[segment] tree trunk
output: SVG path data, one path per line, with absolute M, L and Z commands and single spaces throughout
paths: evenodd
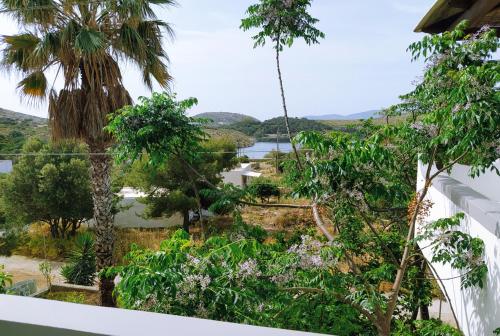
M 91 166 L 91 181 L 93 194 L 94 210 L 94 220 L 96 240 L 95 242 L 96 252 L 96 265 L 98 270 L 101 270 L 112 265 L 113 257 L 114 239 L 115 241 L 112 208 L 111 173 L 112 162 L 111 158 L 106 155 L 98 154 L 90 156 Z M 100 278 L 101 306 L 114 307 L 114 302 L 112 293 L 114 285 L 112 279 Z M 103 145 L 99 146 L 91 145 L 90 148 L 91 153 L 104 153 L 107 148 Z
M 292 140 L 291 130 L 290 129 L 288 117 L 288 112 L 286 102 L 284 89 L 281 70 L 280 63 L 280 48 L 279 39 L 278 37 L 276 48 L 276 59 L 277 69 L 280 87 L 284 116 L 287 133 L 296 158 L 298 167 L 302 171 L 303 169 L 301 161 L 296 147 Z
M 183 212 L 183 230 L 187 232 L 189 235 L 190 230 L 189 225 L 189 212 L 190 211 L 186 210 L 184 211 Z
M 389 323 L 383 322 L 382 324 L 378 325 L 377 326 L 378 335 L 381 336 L 390 336 L 391 330 L 391 324 L 389 320 Z

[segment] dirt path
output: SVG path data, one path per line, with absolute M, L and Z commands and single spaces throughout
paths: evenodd
M 39 270 L 39 265 L 45 260 L 41 259 L 35 259 L 14 255 L 9 257 L 0 256 L 0 264 L 5 266 L 5 271 L 13 276 L 13 283 L 25 280 L 32 279 L 36 281 L 38 290 L 47 287 L 45 279 Z M 64 282 L 64 280 L 60 274 L 61 268 L 65 263 L 51 261 L 50 263 L 52 267 L 52 282 Z

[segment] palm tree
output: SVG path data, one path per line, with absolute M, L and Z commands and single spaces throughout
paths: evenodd
M 91 154 L 91 176 L 93 192 L 97 267 L 102 269 L 112 264 L 114 237 L 112 206 L 112 193 L 110 183 L 111 158 L 104 154 L 113 140 L 104 130 L 108 114 L 132 102 L 123 84 L 119 61 L 128 61 L 136 65 L 142 72 L 143 82 L 151 89 L 153 78 L 163 87 L 167 87 L 171 78 L 167 68 L 168 57 L 162 46 L 162 38 L 165 33 L 171 37 L 173 33 L 168 24 L 156 18 L 151 5 L 175 5 L 174 0 L 38 0 L 0 0 L 3 11 L 10 13 L 12 17 L 24 29 L 20 34 L 2 37 L 2 64 L 6 69 L 18 71 L 23 79 L 17 84 L 21 95 L 33 99 L 48 99 L 51 131 L 53 139 L 77 138 L 87 142 Z M 110 279 L 101 279 L 101 298 L 103 306 L 112 304 L 110 291 L 113 287 Z M 55 78 L 62 76 L 63 87 L 58 91 L 54 88 Z M 50 83 L 47 77 L 54 73 L 53 79 Z

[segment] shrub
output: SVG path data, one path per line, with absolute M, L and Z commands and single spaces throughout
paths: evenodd
M 263 178 L 258 178 L 253 180 L 248 187 L 248 191 L 251 195 L 255 197 L 260 198 L 263 203 L 265 202 L 269 203 L 269 199 L 274 196 L 279 198 L 281 194 L 277 185 L 271 181 L 267 179 Z
M 6 273 L 3 271 L 4 267 L 4 265 L 0 265 L 0 294 L 5 294 L 7 291 L 7 286 L 12 284 L 12 277 L 10 274 Z
M 21 232 L 17 246 L 12 252 L 16 254 L 28 257 L 39 258 L 51 260 L 63 260 L 75 247 L 75 237 L 66 239 L 60 238 L 52 238 L 50 234 L 48 226 L 36 223 L 30 226 L 29 230 L 26 232 Z
M 0 255 L 7 256 L 11 256 L 14 250 L 23 243 L 25 237 L 23 233 L 12 229 L 8 229 L 0 238 Z
M 328 251 L 330 247 L 312 237 L 304 237 L 298 245 L 290 245 L 290 240 L 283 243 L 262 242 L 263 231 L 243 224 L 237 226 L 235 232 L 211 237 L 204 243 L 194 243 L 184 231 L 179 230 L 169 239 L 164 241 L 158 251 L 135 249 L 127 256 L 129 263 L 125 266 L 109 270 L 110 274 L 117 271 L 121 278 L 116 290 L 121 307 L 188 316 L 282 328 L 332 333 L 339 335 L 358 335 L 369 328 L 354 309 L 336 300 L 334 296 L 328 294 L 327 289 L 333 278 L 326 268 L 322 268 L 323 263 L 334 262 Z M 326 288 L 309 293 L 300 291 L 295 288 L 317 287 L 323 284 Z
M 96 272 L 96 268 L 94 246 L 94 242 L 90 233 L 83 233 L 78 236 L 76 240 L 76 249 L 71 252 L 69 257 L 70 263 L 62 268 L 61 275 L 66 279 L 68 283 L 79 285 L 89 286 L 93 285 Z

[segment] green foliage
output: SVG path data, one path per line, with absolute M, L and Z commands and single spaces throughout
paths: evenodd
M 426 36 L 422 41 L 412 44 L 409 49 L 415 59 L 424 57 L 428 65 L 422 81 L 414 91 L 403 97 L 404 101 L 398 108 L 403 113 L 410 112 L 418 121 L 413 123 L 408 135 L 419 141 L 415 143 L 424 163 L 435 163 L 440 168 L 448 168 L 456 162 L 465 163 L 471 166 L 471 175 L 475 176 L 489 168 L 493 169 L 492 164 L 499 156 L 500 122 L 500 94 L 497 85 L 500 80 L 500 63 L 492 57 L 499 47 L 499 40 L 494 29 L 484 29 L 473 35 L 466 35 L 467 22 L 463 22 L 452 32 L 446 32 L 440 35 Z
M 44 261 L 39 264 L 39 270 L 45 279 L 46 281 L 47 287 L 50 291 L 52 284 L 52 267 L 51 263 L 47 261 Z
M 12 228 L 8 228 L 3 234 L 0 238 L 0 255 L 6 256 L 10 256 L 17 247 L 25 242 L 24 236 L 22 231 Z
M 136 187 L 147 193 L 143 201 L 147 204 L 146 217 L 153 217 L 170 216 L 178 212 L 183 213 L 185 229 L 188 227 L 189 211 L 198 210 L 200 206 L 204 208 L 208 208 L 217 201 L 218 194 L 203 191 L 221 183 L 220 172 L 233 166 L 236 160 L 236 151 L 234 143 L 223 139 L 211 139 L 195 145 L 199 147 L 199 152 L 194 155 L 187 153 L 178 153 L 176 159 L 154 166 L 148 165 L 147 159 L 134 162 L 125 182 L 129 185 Z
M 125 107 L 110 116 L 109 124 L 105 129 L 115 137 L 117 143 L 114 152 L 118 161 L 123 162 L 129 160 L 134 161 L 141 158 L 144 153 L 148 154 L 149 164 L 158 165 L 167 161 L 178 155 L 195 155 L 201 141 L 205 136 L 198 122 L 186 115 L 187 110 L 197 104 L 197 100 L 193 98 L 181 101 L 176 101 L 176 96 L 165 93 L 153 93 L 151 98 L 140 97 L 140 104 Z
M 431 319 L 429 320 L 418 320 L 413 323 L 414 326 L 412 330 L 407 326 L 402 323 L 397 323 L 396 330 L 394 330 L 394 335 L 397 336 L 461 336 L 462 334 L 460 331 L 450 326 L 445 324 L 441 321 L 436 319 Z
M 429 247 L 432 247 L 433 254 L 432 261 L 445 264 L 449 264 L 454 269 L 462 271 L 461 284 L 462 288 L 467 288 L 475 286 L 483 288 L 485 279 L 488 269 L 483 258 L 484 250 L 484 243 L 481 239 L 472 237 L 467 233 L 457 230 L 464 218 L 464 214 L 458 214 L 450 218 L 443 218 L 426 225 L 424 231 L 415 239 L 420 240 L 430 240 Z
M 66 302 L 80 304 L 85 304 L 86 302 L 86 298 L 84 293 L 76 292 L 48 292 L 44 297 L 44 298 L 52 300 Z
M 253 179 L 247 189 L 250 195 L 257 198 L 260 198 L 262 202 L 269 202 L 270 197 L 280 197 L 281 193 L 279 187 L 269 179 L 261 178 Z
M 282 134 L 286 133 L 286 129 L 284 117 L 277 117 L 262 122 L 254 120 L 244 120 L 231 125 L 225 126 L 227 128 L 239 131 L 247 135 L 252 136 L 260 140 L 269 139 L 269 136 L 275 136 L 278 132 Z M 303 118 L 289 118 L 290 131 L 295 134 L 301 131 L 325 131 L 334 129 L 330 126 L 323 123 Z
M 73 284 L 87 286 L 93 286 L 96 272 L 95 254 L 94 247 L 94 241 L 92 235 L 89 233 L 83 233 L 76 237 L 76 248 L 69 254 L 69 263 L 62 268 L 61 273 L 68 283 Z
M 270 244 L 264 244 L 261 235 L 262 229 L 254 230 L 250 226 L 237 225 L 236 231 L 225 235 L 211 237 L 203 244 L 195 244 L 184 231 L 179 231 L 171 238 L 163 242 L 159 251 L 134 249 L 128 256 L 128 264 L 118 269 L 121 279 L 117 287 L 118 301 L 122 307 L 241 323 L 328 333 L 339 335 L 372 334 L 371 329 L 355 310 L 335 299 L 336 276 L 332 275 L 331 268 L 336 262 L 337 251 L 332 247 L 309 236 L 299 237 L 299 242 L 283 240 Z
M 296 39 L 303 39 L 308 45 L 319 43 L 318 40 L 326 35 L 313 26 L 320 20 L 311 16 L 307 11 L 311 4 L 312 0 L 260 0 L 259 3 L 251 6 L 247 10 L 247 17 L 242 20 L 240 28 L 246 31 L 253 28 L 261 29 L 253 38 L 255 42 L 255 47 L 260 46 L 264 46 L 267 38 L 276 44 L 275 48 L 279 51 L 283 51 L 283 46 L 291 47 Z
M 7 293 L 7 287 L 12 284 L 12 276 L 9 274 L 4 272 L 4 265 L 0 265 L 0 294 L 4 294 Z
M 36 229 L 32 229 L 40 224 L 33 224 L 28 232 L 21 230 L 17 233 L 16 241 L 16 245 L 11 252 L 17 255 L 22 255 L 27 257 L 44 259 L 62 261 L 75 246 L 74 237 L 64 238 L 54 238 L 49 234 L 44 231 L 40 232 Z
M 88 157 L 79 153 L 86 153 L 86 147 L 74 142 L 63 142 L 55 144 L 45 144 L 39 140 L 33 139 L 25 143 L 22 153 L 38 153 L 37 157 L 29 155 L 21 157 L 14 167 L 13 172 L 6 177 L 2 184 L 5 191 L 2 198 L 5 213 L 10 221 L 23 224 L 39 221 L 46 223 L 50 226 L 52 237 L 56 238 L 74 236 L 81 223 L 91 218 L 93 214 L 93 205 L 88 175 L 89 167 Z M 66 154 L 75 152 L 75 156 Z M 62 153 L 56 156 L 52 153 Z

